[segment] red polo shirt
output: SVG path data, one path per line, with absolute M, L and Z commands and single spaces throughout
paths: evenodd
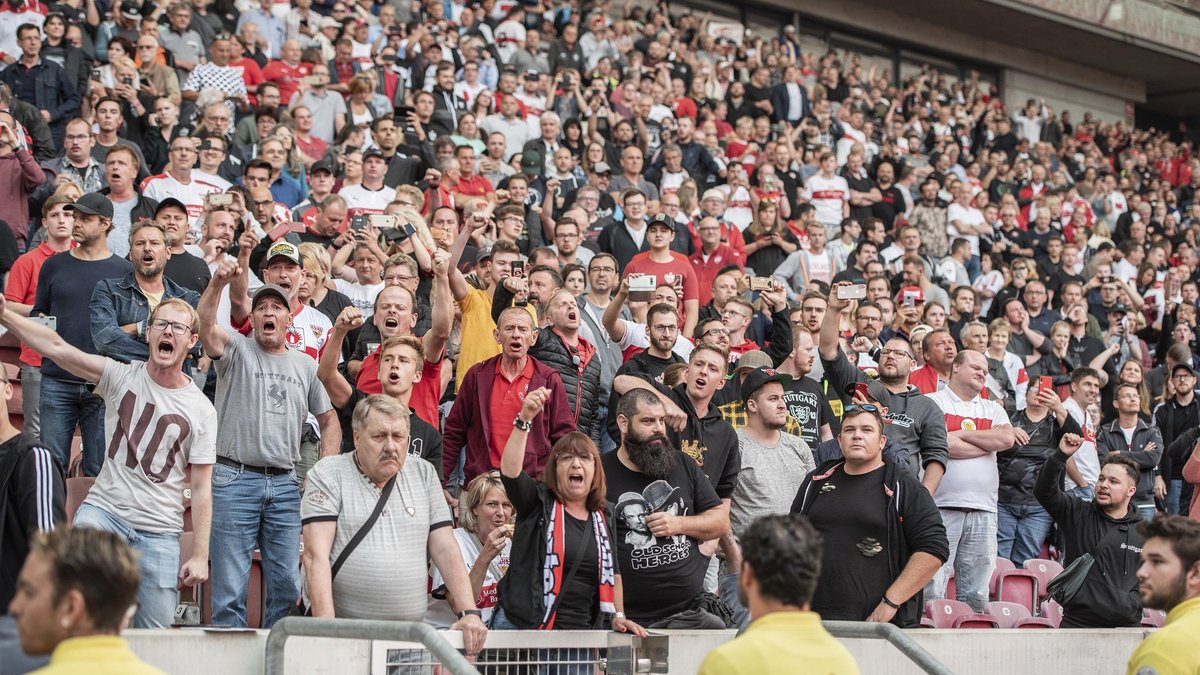
M 497 361 L 492 387 L 489 410 L 491 423 L 489 456 L 493 468 L 499 467 L 504 448 L 513 429 L 511 422 L 515 419 L 521 408 L 534 372 L 533 360 L 527 357 L 525 367 L 514 379 L 509 380 Z
M 308 64 L 303 63 L 293 66 L 281 60 L 273 60 L 268 63 L 261 73 L 265 79 L 279 86 L 282 105 L 286 106 L 291 100 L 292 96 L 297 90 L 302 78 L 308 75 L 311 69 Z

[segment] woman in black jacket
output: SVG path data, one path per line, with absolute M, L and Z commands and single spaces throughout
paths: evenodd
M 493 620 L 494 629 L 545 630 L 601 629 L 611 616 L 611 629 L 646 636 L 645 629 L 624 617 L 621 577 L 616 568 L 615 539 L 611 514 L 605 507 L 606 484 L 598 450 L 589 437 L 579 432 L 569 433 L 552 446 L 541 481 L 524 474 L 523 467 L 528 428 L 544 406 L 550 390 L 541 388 L 528 392 L 519 412 L 501 458 L 501 478 L 516 515 L 509 568 L 499 585 L 499 608 Z M 574 654 L 568 649 L 538 660 L 566 660 L 585 663 L 590 655 Z M 582 672 L 591 673 L 593 665 L 584 663 Z

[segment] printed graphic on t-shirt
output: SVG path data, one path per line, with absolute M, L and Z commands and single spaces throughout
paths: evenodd
M 668 538 L 657 538 L 652 534 L 645 520 L 648 515 L 661 512 L 677 516 L 690 515 L 683 499 L 683 492 L 664 480 L 656 480 L 645 487 L 641 493 L 627 492 L 621 495 L 614 510 L 623 531 L 623 543 L 630 544 L 633 548 L 630 555 L 633 569 L 649 569 L 672 563 L 687 557 L 692 546 L 685 535 L 678 535 Z

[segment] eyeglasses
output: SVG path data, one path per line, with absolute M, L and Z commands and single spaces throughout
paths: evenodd
M 704 336 L 712 336 L 729 335 L 730 331 L 724 328 L 713 328 L 704 332 Z
M 678 325 L 674 324 L 667 324 L 665 325 L 655 325 L 651 326 L 651 330 L 658 332 L 674 332 L 678 330 Z
M 889 356 L 898 357 L 902 356 L 910 359 L 914 357 L 909 353 L 907 351 L 895 349 L 885 349 L 880 352 L 880 356 L 883 357 Z
M 590 272 L 595 273 L 612 274 L 616 273 L 616 267 L 600 266 L 596 266 L 591 268 Z
M 732 310 L 726 309 L 720 313 L 722 317 L 731 316 L 735 316 L 747 319 L 751 316 Z
M 871 404 L 852 404 L 844 407 L 843 414 L 859 410 L 871 413 L 881 413 L 879 407 Z
M 192 327 L 181 323 L 169 321 L 164 319 L 155 319 L 151 324 L 151 328 L 162 331 L 169 329 L 171 333 L 181 336 L 192 332 Z
M 69 142 L 83 142 L 91 138 L 91 134 L 84 134 L 82 135 L 66 135 L 65 140 Z
M 253 204 L 256 207 L 262 207 L 273 206 L 275 202 L 272 200 L 266 200 L 262 201 L 254 201 Z

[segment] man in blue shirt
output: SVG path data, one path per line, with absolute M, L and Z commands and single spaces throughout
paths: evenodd
M 0 72 L 0 80 L 9 85 L 16 99 L 35 104 L 50 128 L 56 147 L 62 147 L 66 122 L 79 110 L 81 103 L 80 94 L 63 68 L 55 63 L 42 59 L 40 55 L 42 44 L 41 30 L 35 24 L 22 24 L 17 30 L 18 42 L 22 51 L 22 58 Z

